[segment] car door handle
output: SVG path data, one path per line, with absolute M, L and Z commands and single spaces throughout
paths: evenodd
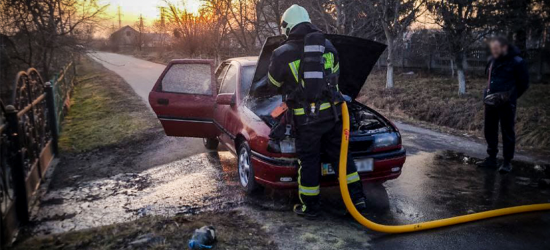
M 158 100 L 157 98 L 157 103 L 160 105 L 167 105 L 169 104 L 169 100 L 164 98 L 159 98 Z

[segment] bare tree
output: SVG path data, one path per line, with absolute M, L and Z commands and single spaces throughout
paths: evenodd
M 135 41 L 135 46 L 140 50 L 138 51 L 142 51 L 143 46 L 144 46 L 149 42 L 149 38 L 147 34 L 147 28 L 144 23 L 144 21 L 142 15 L 140 15 L 139 19 L 135 22 L 134 26 L 137 27 L 137 31 L 139 32 L 137 39 Z
M 440 26 L 445 35 L 448 48 L 456 64 L 458 80 L 458 93 L 461 95 L 466 93 L 466 79 L 465 75 L 466 59 L 466 53 L 471 46 L 491 32 L 491 30 L 488 26 L 494 10 L 494 3 L 486 0 L 455 0 L 451 1 L 443 0 L 436 0 L 429 2 L 428 7 L 434 17 L 435 23 Z
M 304 5 L 310 12 L 310 16 L 313 22 L 328 33 L 333 33 L 372 39 L 377 40 L 382 34 L 382 29 L 375 21 L 375 16 L 370 14 L 366 8 L 366 5 L 362 1 L 348 0 L 314 0 L 312 1 L 305 1 Z
M 174 3 L 167 1 L 168 9 L 166 15 L 169 22 L 173 27 L 173 32 L 174 36 L 178 41 L 179 47 L 191 55 L 200 54 L 212 54 L 218 58 L 220 50 L 223 41 L 227 36 L 229 32 L 229 24 L 227 16 L 230 10 L 227 0 L 205 0 L 203 8 L 197 14 L 189 13 L 184 7 L 179 7 Z
M 1 20 L 0 33 L 5 34 L 5 39 L 11 40 L 6 44 L 12 44 L 11 49 L 15 52 L 12 59 L 28 67 L 38 67 L 44 78 L 49 79 L 52 68 L 58 68 L 62 60 L 66 59 L 66 55 L 80 51 L 81 45 L 87 41 L 91 40 L 95 26 L 97 26 L 107 5 L 98 5 L 96 0 L 83 1 L 73 0 L 36 0 L 32 1 L 22 0 L 5 0 L 0 5 Z
M 280 35 L 280 24 L 282 15 L 287 8 L 297 1 L 285 0 L 253 0 L 252 3 L 254 7 L 255 11 L 255 16 L 251 19 L 247 20 L 254 26 L 255 39 L 257 44 L 262 44 L 267 37 L 273 36 Z
M 373 0 L 369 1 L 364 1 L 368 11 L 368 14 L 376 16 L 376 24 L 379 25 L 383 29 L 388 47 L 387 54 L 387 69 L 386 88 L 392 88 L 394 85 L 394 73 L 395 53 L 397 48 L 403 40 L 403 36 L 411 24 L 423 13 L 422 9 L 426 1 L 422 0 Z
M 430 29 L 423 28 L 414 31 L 410 37 L 409 41 L 410 45 L 409 53 L 406 60 L 412 60 L 416 65 L 420 65 L 425 64 L 424 68 L 427 68 L 429 73 L 431 73 L 433 69 L 434 59 L 441 55 L 447 55 L 449 54 L 447 50 L 448 48 L 446 40 L 444 36 L 443 32 L 437 29 Z
M 231 36 L 238 44 L 244 51 L 249 51 L 253 48 L 254 44 L 254 38 L 253 36 L 254 32 L 253 28 L 257 18 L 256 13 L 256 6 L 255 1 L 251 0 L 226 0 L 229 7 L 228 16 L 228 26 Z

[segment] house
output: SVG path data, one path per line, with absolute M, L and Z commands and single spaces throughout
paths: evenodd
M 142 47 L 163 47 L 171 42 L 171 37 L 166 33 L 141 33 L 130 26 L 127 25 L 116 31 L 110 35 L 109 40 L 109 45 L 113 48 L 121 49 L 126 48 L 134 48 L 139 47 L 140 42 Z
M 124 47 L 135 47 L 139 45 L 140 35 L 139 31 L 136 30 L 128 25 L 121 28 L 110 35 L 109 40 L 109 44 L 113 47 L 123 48 Z

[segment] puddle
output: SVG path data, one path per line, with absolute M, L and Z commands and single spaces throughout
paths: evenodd
M 512 165 L 514 168 L 512 174 L 523 176 L 527 176 L 533 178 L 550 178 L 550 165 L 538 164 L 533 164 L 521 161 L 513 160 Z M 452 161 L 456 163 L 461 163 L 467 165 L 476 165 L 476 163 L 483 160 L 478 158 L 468 156 L 462 153 L 446 150 L 448 151 L 443 151 L 436 154 L 437 158 L 440 159 Z M 503 161 L 502 160 L 498 160 L 499 164 Z
M 535 165 L 517 161 L 513 161 L 514 169 L 512 173 L 503 175 L 498 173 L 496 169 L 485 169 L 477 167 L 475 163 L 481 159 L 450 151 L 438 151 L 433 153 L 429 152 L 422 152 L 408 156 L 402 174 L 397 180 L 389 181 L 384 184 L 390 198 L 390 213 L 379 214 L 380 221 L 393 224 L 401 224 L 424 221 L 513 206 L 550 202 L 550 190 L 538 186 L 539 180 L 548 178 L 547 170 L 548 166 Z
M 536 187 L 547 188 L 546 184 L 546 180 L 550 179 L 550 165 L 537 164 L 533 164 L 521 161 L 516 161 L 512 161 L 513 171 L 509 174 L 516 184 L 526 186 Z M 443 161 L 448 161 L 460 164 L 461 163 L 464 165 L 472 165 L 475 167 L 477 162 L 483 160 L 478 158 L 468 156 L 464 154 L 451 151 L 443 151 L 436 154 L 436 159 Z M 499 160 L 499 164 L 503 161 Z M 492 172 L 489 168 L 488 172 Z

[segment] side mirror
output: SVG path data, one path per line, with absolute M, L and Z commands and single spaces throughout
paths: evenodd
M 216 98 L 216 104 L 221 105 L 231 105 L 231 106 L 235 104 L 235 94 L 224 93 L 222 94 L 218 94 Z

